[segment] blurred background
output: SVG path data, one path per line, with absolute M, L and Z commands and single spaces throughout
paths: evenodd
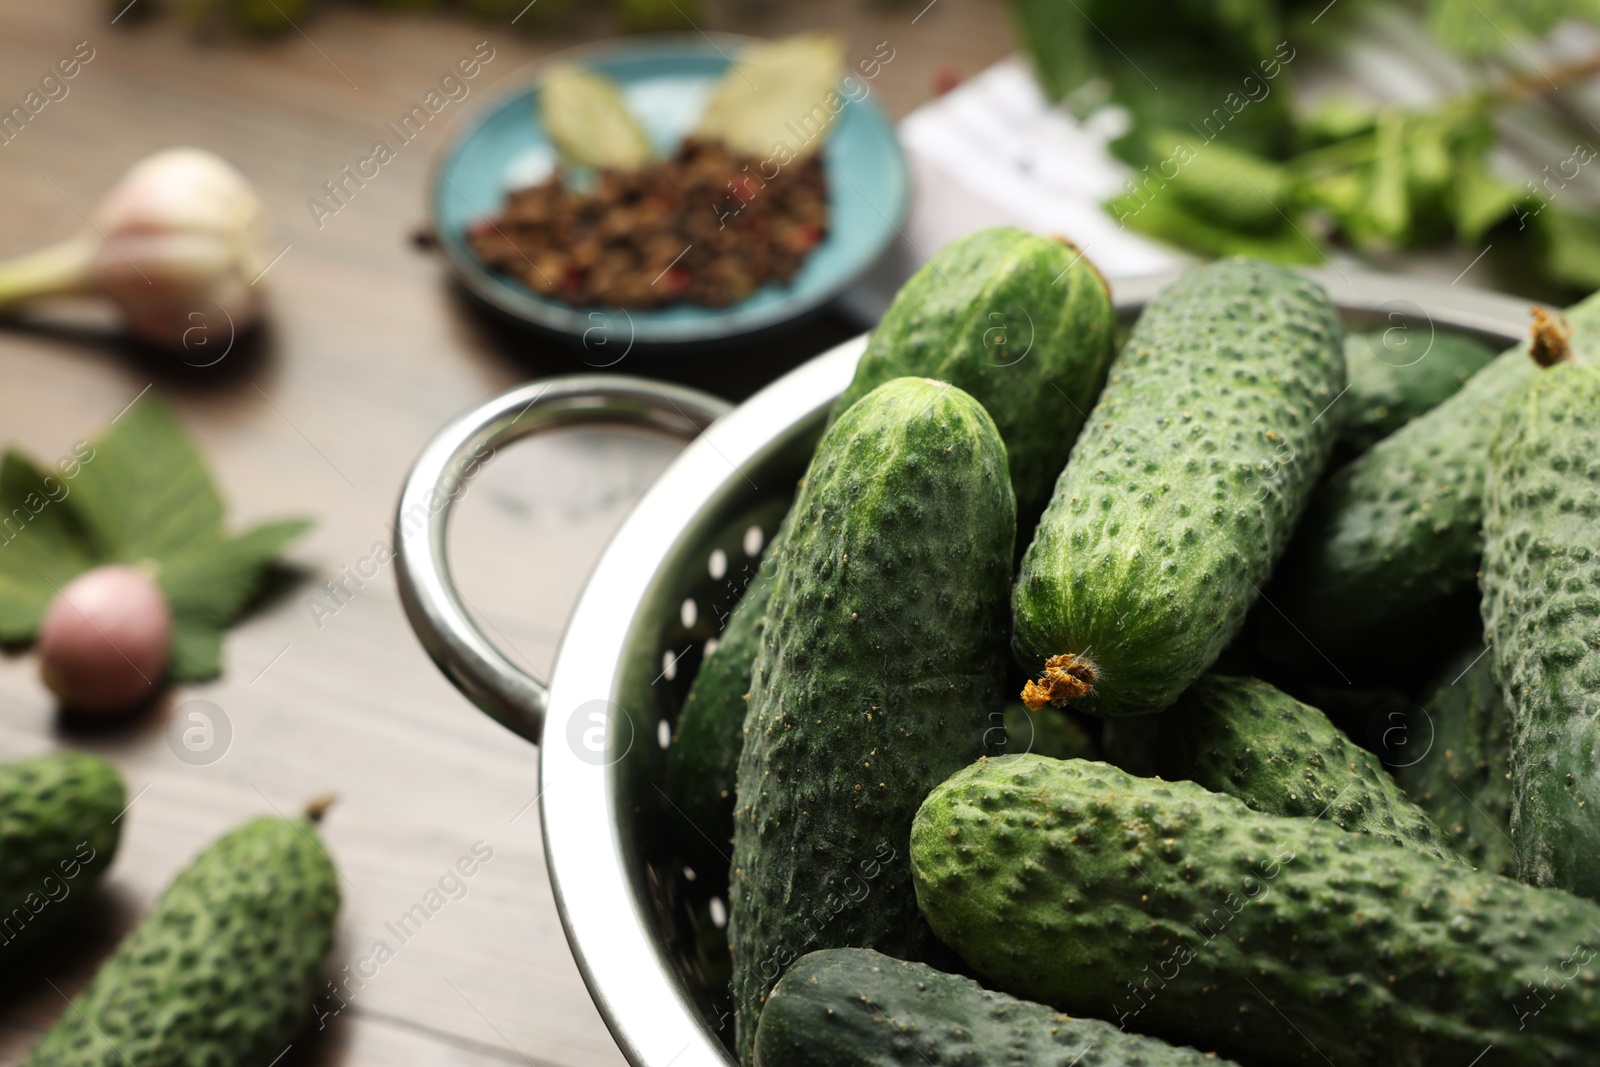
M 600 1065 L 621 1063 L 569 957 L 543 869 L 533 750 L 471 709 L 428 662 L 405 624 L 383 554 L 402 477 L 423 442 L 454 413 L 522 381 L 558 373 L 617 372 L 675 380 L 737 401 L 812 356 L 869 328 L 907 276 L 951 238 L 1002 223 L 1066 236 L 1113 281 L 1235 251 L 1345 272 L 1386 269 L 1563 305 L 1600 285 L 1600 5 L 1572 0 L 1240 0 L 1236 3 L 1027 0 L 503 0 L 352 2 L 326 0 L 0 1 L 0 256 L 11 261 L 106 225 L 101 201 L 138 160 L 173 146 L 199 146 L 229 162 L 253 187 L 270 222 L 264 257 L 234 283 L 254 321 L 235 321 L 220 296 L 160 344 L 130 336 L 137 309 L 79 295 L 11 306 L 0 328 L 0 443 L 47 460 L 104 435 L 136 404 L 167 403 L 208 460 L 235 528 L 285 514 L 311 518 L 225 644 L 220 678 L 172 686 L 138 714 L 105 718 L 63 713 L 23 647 L 0 659 L 0 757 L 12 759 L 68 745 L 108 756 L 122 770 L 131 800 L 116 868 L 73 937 L 0 972 L 0 1063 L 17 1063 L 179 868 L 227 827 L 328 790 L 341 798 L 323 828 L 346 895 L 333 971 L 355 963 L 478 842 L 494 855 L 389 961 L 367 967 L 349 1001 L 311 1027 L 282 1064 Z M 650 33 L 713 52 L 819 29 L 836 36 L 863 107 L 891 122 L 908 195 L 865 202 L 886 240 L 831 296 L 763 329 L 672 349 L 634 343 L 626 315 L 553 332 L 519 321 L 441 252 L 435 176 L 496 102 L 535 84 L 542 63 L 573 48 L 632 47 Z M 626 430 L 579 430 L 509 449 L 471 480 L 452 530 L 456 577 L 479 620 L 531 672 L 548 671 L 568 612 L 609 533 L 680 446 Z M 202 761 L 181 756 L 170 739 L 198 700 L 228 737 Z M 0 268 L 0 304 L 25 294 L 53 264 L 36 258 Z

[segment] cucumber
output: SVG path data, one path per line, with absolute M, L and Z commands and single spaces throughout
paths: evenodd
M 1538 889 L 1417 854 L 1414 850 L 1313 820 L 1266 815 L 1191 783 L 1134 778 L 1108 765 L 1027 755 L 979 761 L 934 790 L 915 819 L 910 854 L 920 905 L 935 930 L 990 986 L 1018 996 L 1255 1063 L 1289 1065 L 1403 1064 L 1409 1067 L 1465 1067 L 1479 1057 L 1503 1067 L 1592 1063 L 1600 1037 L 1600 905 L 1560 891 Z
M 1459 862 L 1444 832 L 1402 791 L 1375 755 L 1354 745 L 1322 712 L 1257 679 L 1207 675 L 1161 716 L 1157 764 L 1162 778 L 1190 780 L 1209 790 L 1234 796 L 1259 813 L 1324 819 L 1350 832 L 1366 834 L 1401 845 L 1440 861 Z
M 1274 606 L 1289 620 L 1265 636 L 1262 643 L 1280 661 L 1334 662 L 1342 672 L 1355 673 L 1364 661 L 1386 657 L 1412 667 L 1418 659 L 1418 643 L 1436 630 L 1453 596 L 1471 596 L 1481 554 L 1484 483 L 1490 448 L 1506 397 L 1534 374 L 1527 341 L 1472 376 L 1458 394 L 1417 418 L 1338 471 L 1321 488 L 1280 568 L 1281 581 L 1271 594 Z M 1600 293 L 1596 293 L 1568 311 L 1573 350 L 1579 354 L 1600 351 Z
M 1513 722 L 1510 824 L 1518 878 L 1600 899 L 1600 622 L 1600 401 L 1600 368 L 1565 364 L 1540 371 L 1508 404 L 1493 451 L 1486 501 L 1482 612 L 1498 680 Z
M 1124 348 L 1023 559 L 1014 595 L 1014 651 L 1025 670 L 1043 672 L 1022 696 L 1031 708 L 1077 700 L 1080 709 L 1109 717 L 1160 711 L 1211 666 L 1239 629 L 1319 477 L 1333 443 L 1337 420 L 1319 417 L 1344 387 L 1343 328 L 1324 290 L 1280 266 L 1234 258 L 1194 269 L 1149 304 Z
M 691 865 L 713 871 L 717 880 L 725 876 L 732 844 L 736 777 L 753 662 L 759 644 L 772 587 L 772 571 L 785 539 L 786 523 L 776 532 L 758 569 L 720 633 L 717 648 L 703 660 L 687 694 L 667 756 L 665 794 L 682 823 L 677 839 Z
M 308 821 L 263 817 L 223 836 L 174 879 L 149 917 L 124 940 L 84 993 L 66 1010 L 25 1062 L 25 1067 L 210 1067 L 220 1064 L 271 1065 L 309 1019 L 334 931 L 339 902 L 338 877 Z
M 1104 1021 L 1068 1017 L 1049 1007 L 987 990 L 968 978 L 947 974 L 919 963 L 899 961 L 867 949 L 835 949 L 811 953 L 797 962 L 776 986 L 759 1024 L 755 1052 L 756 1067 L 925 1067 L 930 1064 L 1005 1064 L 1011 1067 L 1225 1067 L 1228 1062 L 1190 1048 L 1173 1047 L 1158 1040 L 1124 1032 Z
M 1457 334 L 1436 333 L 1426 339 L 1413 338 L 1407 329 L 1348 335 L 1345 344 L 1348 390 L 1341 402 L 1338 454 L 1350 459 L 1456 393 L 1468 379 L 1492 360 L 1496 353 L 1482 342 Z
M 794 506 L 791 531 L 778 566 L 756 663 L 739 766 L 730 911 L 738 1049 L 748 1065 L 762 1001 L 788 964 L 812 948 L 870 947 L 907 958 L 926 957 L 937 944 L 916 910 L 906 858 L 912 815 L 929 789 L 983 752 L 991 714 L 1000 712 L 1005 669 L 1006 610 L 1016 515 L 1004 448 L 991 418 L 972 396 L 945 383 L 907 377 L 887 383 L 850 407 L 822 438 Z
M 943 248 L 903 286 L 870 339 L 852 381 L 833 409 L 835 418 L 876 387 L 896 377 L 916 375 L 947 381 L 972 394 L 990 413 L 1006 446 L 1021 530 L 1032 528 L 1103 384 L 1111 360 L 1115 318 L 1105 280 L 1081 252 L 1063 240 L 1001 226 L 962 237 Z
M 969 392 L 990 412 L 1004 441 L 1022 529 L 1031 529 L 1102 385 L 1112 356 L 1116 323 L 1106 283 L 1086 258 L 1065 241 L 1001 226 L 952 241 L 905 284 L 872 336 L 851 383 L 832 408 L 833 420 L 879 385 L 901 376 L 922 376 L 949 382 Z M 668 759 L 667 794 L 694 828 L 683 835 L 685 850 L 702 865 L 724 863 L 711 849 L 731 836 L 734 784 L 759 612 L 739 610 L 730 619 L 716 652 L 703 663 L 690 691 Z M 769 549 L 769 558 L 783 540 L 781 530 Z
M 834 421 L 858 399 L 892 378 L 913 375 L 948 381 L 970 392 L 990 412 L 1007 447 L 1008 463 L 1021 517 L 1032 526 L 1102 384 L 1111 358 L 1115 319 L 1104 280 L 1078 251 L 1062 240 L 1004 227 L 975 232 L 946 246 L 905 285 L 870 340 L 852 381 L 832 409 Z M 668 760 L 667 795 L 694 829 L 683 835 L 685 851 L 702 865 L 719 863 L 713 849 L 731 836 L 734 782 L 760 611 L 739 610 L 731 618 L 716 652 L 703 664 L 690 692 Z
M 1481 643 L 1471 646 L 1448 664 L 1419 714 L 1410 717 L 1395 776 L 1402 788 L 1448 834 L 1453 849 L 1477 868 L 1506 876 L 1514 873 L 1510 832 L 1511 718 L 1492 675 L 1492 660 Z
M 61 752 L 0 765 L 0 945 L 15 951 L 47 936 L 74 912 L 88 896 L 115 856 L 120 838 L 120 817 L 126 802 L 124 786 L 116 769 L 102 759 L 85 754 Z

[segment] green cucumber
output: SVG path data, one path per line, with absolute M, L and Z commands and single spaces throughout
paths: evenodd
M 1337 420 L 1319 418 L 1344 387 L 1343 330 L 1334 307 L 1319 285 L 1281 267 L 1234 258 L 1191 270 L 1148 305 L 1125 346 L 1024 557 L 1014 593 L 1014 651 L 1025 670 L 1042 672 L 1023 694 L 1030 707 L 1077 700 L 1080 709 L 1111 717 L 1160 711 L 1212 665 L 1237 633 L 1312 490 L 1332 447 Z
M 982 753 L 1001 701 L 1005 670 L 1006 606 L 1015 532 L 1015 508 L 1004 448 L 991 418 L 972 396 L 945 383 L 906 377 L 881 386 L 846 410 L 820 443 L 792 510 L 792 527 L 776 571 L 754 675 L 738 774 L 730 916 L 740 1060 L 748 1064 L 761 1003 L 788 964 L 814 947 L 873 947 L 897 956 L 926 957 L 937 944 L 917 913 L 906 858 L 912 815 L 927 790 Z
M 1257 679 L 1207 675 L 1161 716 L 1157 764 L 1162 778 L 1190 780 L 1213 792 L 1225 793 L 1243 801 L 1253 810 L 1271 815 L 1323 818 L 1349 832 L 1366 834 L 1407 847 L 1438 860 L 1458 862 L 1444 832 L 1399 787 L 1375 755 L 1353 744 L 1322 712 Z
M 1415 338 L 1409 329 L 1393 328 L 1386 331 L 1348 335 L 1345 344 L 1348 390 L 1341 402 L 1338 454 L 1346 458 L 1357 455 L 1455 394 L 1471 376 L 1493 360 L 1495 352 L 1482 342 L 1457 334 L 1435 333 L 1426 339 Z
M 859 398 L 892 378 L 911 375 L 947 381 L 972 394 L 991 414 L 1006 446 L 1021 530 L 1032 528 L 1103 384 L 1111 357 L 1115 318 L 1105 281 L 1083 254 L 1063 240 L 1004 227 L 983 230 L 958 239 L 933 256 L 902 288 L 873 333 L 853 379 L 833 409 L 835 419 Z
M 1273 613 L 1262 644 L 1279 660 L 1332 661 L 1342 672 L 1355 673 L 1364 662 L 1385 656 L 1415 665 L 1419 641 L 1435 631 L 1453 596 L 1471 596 L 1481 554 L 1484 481 L 1491 447 L 1506 397 L 1534 374 L 1527 341 L 1473 375 L 1457 394 L 1411 422 L 1338 471 L 1320 488 L 1282 565 L 1271 601 L 1292 626 Z M 1600 351 L 1600 296 L 1599 292 L 1569 310 L 1573 349 L 1580 354 Z
M 221 1064 L 270 1065 L 311 1018 L 339 906 L 338 877 L 308 820 L 263 817 L 223 836 L 174 879 L 151 914 L 123 943 L 25 1061 L 24 1067 L 209 1067 Z
M 1065 241 L 1005 227 L 980 231 L 950 243 L 904 285 L 874 333 L 849 385 L 831 409 L 833 420 L 879 385 L 903 375 L 948 381 L 973 395 L 990 413 L 1005 444 L 1022 529 L 1031 529 L 1103 383 L 1113 352 L 1115 318 L 1105 281 L 1087 259 Z M 760 611 L 740 608 L 729 621 L 716 652 L 703 663 L 692 686 L 668 760 L 667 795 L 695 829 L 683 835 L 686 851 L 704 865 L 720 862 L 710 849 L 731 837 L 734 782 Z M 780 531 L 768 556 L 783 542 Z M 753 588 L 745 599 L 767 593 Z
M 68 918 L 88 896 L 114 858 L 120 839 L 120 820 L 126 800 L 124 786 L 114 766 L 92 755 L 62 752 L 0 765 L 0 945 L 13 951 L 42 938 Z
M 1003 1064 L 1015 1067 L 1225 1067 L 1228 1062 L 1190 1048 L 1173 1047 L 1157 1039 L 1127 1033 L 1104 1021 L 1069 1017 L 1049 1007 L 985 989 L 972 980 L 863 949 L 835 949 L 811 953 L 796 963 L 774 989 L 759 1025 L 755 1049 L 756 1067 L 926 1067 L 931 1064 Z
M 1600 1041 L 1600 905 L 1567 893 L 1538 889 L 1417 854 L 1414 850 L 1313 820 L 1266 815 L 1191 783 L 1135 778 L 1107 765 L 1025 756 L 979 761 L 933 791 L 916 817 L 910 850 L 919 903 L 936 932 L 991 986 L 1014 995 L 1261 1064 L 1465 1067 L 1478 1059 L 1504 1067 L 1591 1064 Z
M 1513 722 L 1510 824 L 1518 878 L 1535 885 L 1556 887 L 1600 899 L 1600 466 L 1600 368 L 1565 364 L 1541 371 L 1508 402 L 1493 450 L 1486 499 L 1482 613 L 1498 679 Z
M 760 566 L 719 634 L 717 647 L 703 660 L 687 694 L 667 756 L 665 794 L 678 816 L 687 823 L 677 837 L 691 865 L 716 869 L 715 878 L 724 877 L 732 844 L 736 777 L 753 662 L 758 649 L 772 587 L 772 574 L 785 537 L 785 523 L 770 543 Z
M 1399 748 L 1395 777 L 1408 794 L 1446 832 L 1455 851 L 1479 869 L 1506 876 L 1514 873 L 1512 841 L 1510 835 L 1511 719 L 1492 674 L 1492 660 L 1480 642 L 1467 649 L 1447 666 L 1419 714 L 1410 716 L 1405 729 L 1405 745 Z

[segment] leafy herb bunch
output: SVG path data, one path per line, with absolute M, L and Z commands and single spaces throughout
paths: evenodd
M 1552 299 L 1600 287 L 1600 216 L 1567 187 L 1600 153 L 1600 130 L 1575 113 L 1561 91 L 1600 71 L 1600 54 L 1541 66 L 1528 56 L 1527 43 L 1556 36 L 1574 20 L 1600 23 L 1598 0 L 1214 0 L 1013 0 L 1022 35 L 1046 94 L 1082 115 L 1110 102 L 1126 106 L 1133 124 L 1112 148 L 1136 173 L 1107 209 L 1126 226 L 1202 255 L 1247 254 L 1284 262 L 1321 262 L 1335 246 L 1370 255 L 1456 244 L 1469 254 L 1492 249 L 1503 284 Z M 1427 108 L 1364 103 L 1329 95 L 1308 107 L 1292 87 L 1308 52 L 1339 44 L 1359 21 L 1374 15 L 1400 25 L 1419 18 L 1429 38 L 1461 59 L 1471 81 L 1461 93 Z M 1534 176 L 1518 183 L 1490 165 L 1502 125 L 1515 120 L 1514 108 L 1535 102 L 1550 122 L 1571 128 L 1575 142 Z

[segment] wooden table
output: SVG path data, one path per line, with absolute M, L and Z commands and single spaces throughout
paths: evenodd
M 68 310 L 32 327 L 0 329 L 0 440 L 52 461 L 78 439 L 98 437 L 128 404 L 165 396 L 212 459 L 236 525 L 290 513 L 316 516 L 316 529 L 288 553 L 295 574 L 230 635 L 222 680 L 170 692 L 151 713 L 91 730 L 60 721 L 29 654 L 0 659 L 0 758 L 16 758 L 68 744 L 108 756 L 121 768 L 132 796 L 119 856 L 78 934 L 0 969 L 0 1063 L 16 1063 L 181 866 L 227 828 L 333 789 L 340 798 L 324 829 L 344 879 L 345 903 L 332 970 L 357 960 L 479 840 L 494 857 L 320 1032 L 310 1026 L 282 1064 L 613 1064 L 621 1061 L 573 966 L 552 902 L 539 837 L 534 750 L 471 709 L 426 660 L 403 620 L 390 574 L 381 574 L 331 617 L 310 610 L 321 585 L 384 538 L 402 476 L 423 441 L 452 414 L 523 379 L 586 369 L 573 350 L 501 326 L 450 286 L 437 262 L 411 245 L 431 157 L 463 105 L 452 105 L 319 231 L 305 203 L 481 40 L 495 48 L 465 106 L 509 83 L 524 64 L 558 48 L 610 32 L 601 15 L 533 33 L 499 22 L 330 7 L 278 42 L 196 41 L 167 18 L 140 19 L 137 7 L 113 25 L 105 4 L 0 2 L 0 110 L 9 110 L 57 60 L 87 40 L 95 57 L 0 155 L 0 255 L 11 256 L 70 234 L 127 164 L 161 147 L 191 142 L 227 156 L 259 185 L 289 250 L 267 275 L 273 302 L 266 328 L 202 371 L 132 352 L 95 316 Z M 577 431 L 505 452 L 473 485 L 456 522 L 454 553 L 462 589 L 513 652 L 537 672 L 548 670 L 566 615 L 605 539 L 678 446 L 652 437 Z M 937 67 L 973 74 L 1014 47 L 1000 0 L 949 0 L 888 7 L 855 0 L 815 0 L 779 5 L 748 1 L 708 15 L 707 27 L 771 35 L 824 25 L 845 34 L 853 58 L 888 40 L 896 57 L 874 84 L 879 100 L 898 116 L 928 97 Z M 679 379 L 735 398 L 855 329 L 826 315 L 788 338 L 692 360 L 630 356 L 618 370 Z M 235 736 L 225 756 L 207 767 L 184 764 L 167 748 L 166 731 L 178 704 L 203 697 L 224 710 Z

